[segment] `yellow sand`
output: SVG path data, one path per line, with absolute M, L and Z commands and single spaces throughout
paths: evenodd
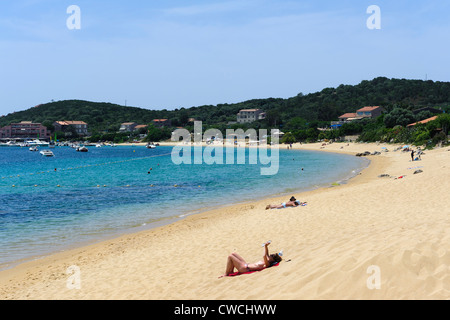
M 368 151 L 382 151 L 381 147 L 386 146 L 391 152 L 369 157 L 372 161 L 371 166 L 348 184 L 294 195 L 309 204 L 303 208 L 265 211 L 266 204 L 285 202 L 287 198 L 276 198 L 232 206 L 189 217 L 173 224 L 70 251 L 60 253 L 0 272 L 0 299 L 243 299 L 450 299 L 450 293 L 450 160 L 449 147 L 425 152 L 420 162 L 411 162 L 409 153 L 397 151 L 390 145 L 363 144 L 297 145 L 293 148 L 352 153 Z M 271 251 L 283 250 L 285 260 L 277 267 L 249 275 L 217 279 L 224 271 L 227 256 L 235 250 L 252 263 L 262 258 L 261 243 L 272 239 Z M 79 267 L 81 289 L 67 289 L 67 279 L 71 276 L 65 272 L 72 264 Z M 423 173 L 413 175 L 416 166 L 423 166 Z M 376 283 L 374 279 L 381 280 L 379 289 L 368 289 Z M 382 173 L 392 177 L 379 178 Z M 172 214 L 178 214 L 175 207 Z

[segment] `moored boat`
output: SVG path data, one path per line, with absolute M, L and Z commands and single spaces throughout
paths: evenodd
M 78 147 L 77 146 L 76 151 L 81 152 L 88 152 L 88 148 L 84 146 L 80 146 L 82 147 Z
M 46 157 L 53 157 L 54 155 L 52 151 L 48 150 L 44 150 L 40 152 L 40 154 Z

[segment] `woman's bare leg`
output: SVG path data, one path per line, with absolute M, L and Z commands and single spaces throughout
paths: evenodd
M 268 205 L 266 206 L 266 210 L 271 209 L 279 209 L 283 208 L 283 205 L 279 204 L 281 205 Z
M 236 258 L 236 259 L 245 264 L 246 264 L 246 262 L 240 255 L 236 253 L 234 253 L 230 254 Z
M 227 276 L 234 272 L 235 267 L 236 268 L 238 272 L 242 273 L 247 271 L 247 265 L 244 259 L 236 253 L 234 253 L 228 256 L 226 270 L 224 276 Z

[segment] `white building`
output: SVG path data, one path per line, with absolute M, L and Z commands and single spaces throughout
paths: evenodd
M 265 112 L 259 109 L 243 109 L 245 110 L 240 110 L 240 111 L 237 115 L 237 122 L 240 123 L 250 123 L 259 120 L 264 120 L 266 116 Z

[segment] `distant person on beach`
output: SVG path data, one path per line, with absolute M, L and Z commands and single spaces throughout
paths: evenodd
M 248 264 L 241 256 L 236 253 L 233 253 L 228 256 L 226 269 L 225 274 L 218 278 L 226 277 L 234 273 L 236 268 L 238 273 L 243 273 L 255 271 L 260 271 L 267 268 L 271 267 L 276 264 L 282 261 L 281 253 L 269 254 L 268 246 L 272 243 L 269 241 L 264 244 L 264 253 L 263 260 L 252 264 Z
M 301 202 L 300 200 L 296 200 L 296 198 L 295 197 L 291 197 L 289 202 L 285 202 L 281 204 L 277 205 L 268 205 L 266 206 L 266 210 L 273 209 L 281 209 L 289 207 L 305 206 L 306 202 Z
M 414 160 L 414 155 L 415 153 L 413 149 L 411 152 L 411 158 L 413 162 Z

